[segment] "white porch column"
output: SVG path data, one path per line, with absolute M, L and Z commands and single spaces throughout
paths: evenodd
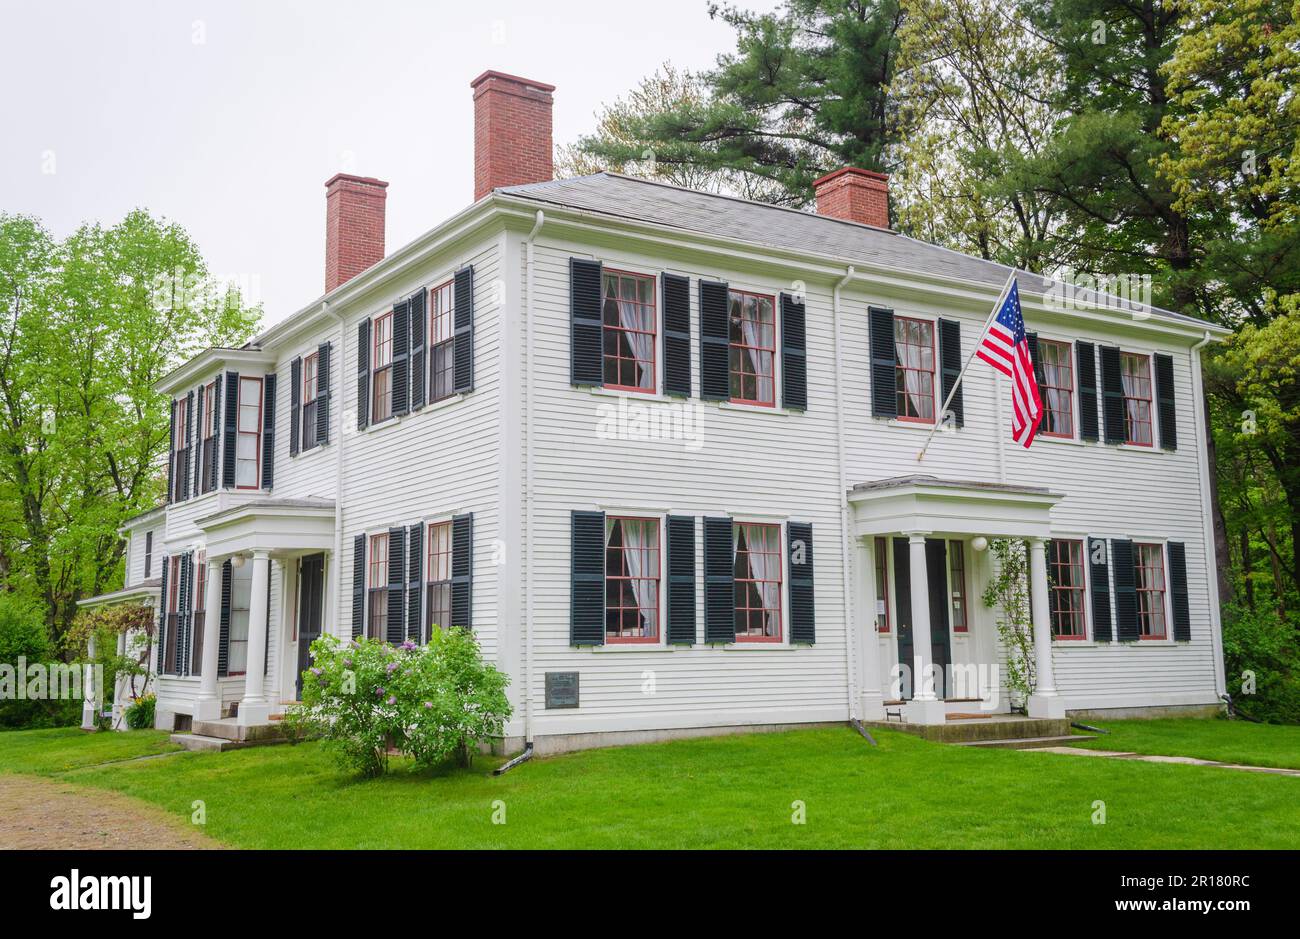
M 127 688 L 130 680 L 123 674 L 118 674 L 113 691 L 111 728 L 118 732 L 128 730 L 125 720 L 125 711 L 127 704 Z M 117 646 L 117 655 L 125 656 L 128 648 L 126 632 L 118 635 Z
M 1044 538 L 1030 538 L 1031 611 L 1036 670 L 1036 688 L 1028 702 L 1028 712 L 1030 717 L 1053 718 L 1065 718 L 1064 702 L 1057 693 L 1053 671 L 1049 603 L 1049 589 L 1046 559 L 1046 543 Z
M 264 550 L 254 550 L 252 559 L 251 592 L 247 646 L 247 654 L 245 692 L 238 709 L 238 723 L 245 726 L 268 723 L 271 706 L 264 693 L 266 665 L 266 644 L 269 613 L 268 589 L 270 574 L 270 554 Z
M 220 719 L 222 703 L 217 681 L 220 633 L 222 574 L 222 564 L 216 561 L 208 560 L 205 578 L 204 623 L 202 642 L 202 659 L 200 665 L 200 686 L 198 698 L 195 704 L 194 719 L 208 721 Z
M 81 729 L 89 731 L 98 730 L 97 716 L 102 704 L 98 699 L 98 691 L 94 680 L 95 670 L 93 664 L 96 653 L 96 643 L 95 638 L 92 634 L 88 640 L 87 653 L 87 662 L 82 666 L 83 678 L 82 688 L 83 710 Z
M 910 604 L 911 609 L 913 650 L 912 699 L 906 707 L 905 716 L 910 723 L 935 724 L 943 723 L 946 718 L 945 704 L 935 693 L 934 683 L 930 676 L 932 653 L 927 564 L 926 559 L 926 532 L 908 532 L 909 542 Z
M 855 544 L 856 590 L 856 630 L 861 650 L 859 676 L 861 719 L 867 721 L 884 719 L 884 712 L 879 655 L 879 638 L 875 627 L 876 611 L 874 550 L 872 537 L 858 538 Z

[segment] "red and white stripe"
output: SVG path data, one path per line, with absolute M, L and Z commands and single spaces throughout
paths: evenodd
M 1026 448 L 1031 445 L 1042 418 L 1042 405 L 1038 386 L 1035 377 L 1027 339 L 1015 345 L 1014 338 L 996 319 L 988 328 L 976 354 L 980 358 L 1011 379 L 1013 409 L 1012 438 Z

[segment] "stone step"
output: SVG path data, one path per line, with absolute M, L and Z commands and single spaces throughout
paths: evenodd
M 1096 735 L 1089 735 L 1080 734 L 1070 735 L 997 739 L 987 740 L 976 740 L 963 742 L 959 745 L 971 747 L 1017 749 L 1033 749 L 1068 745 L 1084 740 L 1095 739 Z
M 243 726 L 233 718 L 213 721 L 194 721 L 192 727 L 194 734 L 225 739 L 237 742 L 274 742 L 283 736 L 283 728 L 279 723 L 272 724 Z
M 189 751 L 213 751 L 218 752 L 237 746 L 236 742 L 217 737 L 188 733 L 177 733 L 170 735 L 170 741 Z

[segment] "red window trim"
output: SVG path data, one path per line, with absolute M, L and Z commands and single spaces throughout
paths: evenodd
M 891 631 L 891 623 L 889 611 L 888 539 L 881 536 L 876 536 L 873 543 L 874 563 L 873 577 L 880 574 L 879 581 L 880 595 L 876 598 L 878 604 L 883 600 L 884 620 L 883 627 L 877 625 L 877 635 L 889 635 Z M 880 614 L 873 610 L 873 617 L 877 622 Z
M 261 465 L 265 396 L 265 389 L 263 377 L 257 376 L 248 376 L 240 375 L 237 382 L 236 395 L 236 441 L 241 436 L 249 436 L 253 433 L 240 430 L 238 416 L 241 412 L 242 402 L 242 389 L 244 381 L 255 382 L 259 385 L 258 396 L 258 409 L 257 428 L 255 434 L 257 441 L 255 449 L 256 464 L 255 477 L 255 484 L 250 486 L 235 485 L 237 490 L 253 491 L 261 489 Z M 238 447 L 236 442 L 236 452 Z
M 652 385 L 647 388 L 612 383 L 603 385 L 606 389 L 653 395 L 657 393 L 659 384 L 658 373 L 659 321 L 657 286 L 657 278 L 653 275 L 628 270 L 613 268 L 603 268 L 601 288 L 602 322 L 602 377 L 605 363 L 608 359 L 613 358 L 619 361 L 629 361 L 625 357 L 611 356 L 605 351 L 603 340 L 605 330 L 615 330 L 621 333 L 628 332 L 642 332 L 627 329 L 621 326 L 609 326 L 603 323 L 604 305 L 606 300 L 604 276 L 608 274 L 648 281 L 651 288 L 651 297 L 649 304 L 652 320 L 650 333 L 652 340 L 649 363 L 652 377 Z
M 607 630 L 604 636 L 605 644 L 659 644 L 662 639 L 663 630 L 662 613 L 662 531 L 663 527 L 661 519 L 657 516 L 633 516 L 611 515 L 606 518 L 607 523 L 617 521 L 654 522 L 656 532 L 655 555 L 657 563 L 653 578 L 655 585 L 655 635 L 647 637 L 637 637 L 609 636 Z M 605 582 L 606 586 L 611 578 L 606 563 Z M 629 577 L 615 576 L 615 580 L 629 580 L 634 579 Z M 608 552 L 608 534 L 603 551 Z M 605 608 L 607 616 L 610 607 L 606 604 Z M 642 576 L 638 580 L 650 579 Z M 620 610 L 628 608 L 619 606 Z
M 1125 357 L 1139 358 L 1143 360 L 1146 371 L 1146 383 L 1151 396 L 1146 398 L 1131 396 L 1124 392 L 1123 397 L 1125 412 L 1125 445 L 1149 448 L 1154 446 L 1155 431 L 1154 388 L 1151 362 L 1153 358 L 1149 354 L 1138 352 L 1132 352 L 1121 350 L 1121 389 L 1123 380 L 1123 362 Z M 1129 439 L 1128 401 L 1147 401 L 1147 412 L 1150 418 L 1146 421 L 1151 439 L 1145 442 Z
M 906 423 L 915 423 L 925 425 L 933 425 L 937 417 L 939 405 L 936 382 L 938 373 L 937 351 L 937 322 L 933 319 L 895 315 L 895 322 L 915 322 L 930 326 L 930 344 L 932 368 L 928 370 L 922 368 L 912 369 L 895 363 L 896 374 L 898 369 L 928 373 L 931 377 L 931 390 L 929 396 L 932 406 L 933 417 L 929 418 L 909 416 L 901 414 L 896 415 L 895 420 Z
M 1049 541 L 1047 562 L 1049 571 L 1063 566 L 1054 561 L 1053 544 L 1061 543 L 1078 547 L 1078 568 L 1080 587 L 1065 587 L 1056 582 L 1049 584 L 1053 597 L 1058 593 L 1077 593 L 1079 597 L 1079 613 L 1082 630 L 1079 634 L 1062 634 L 1056 631 L 1049 599 L 1049 632 L 1053 641 L 1086 641 L 1088 637 L 1087 607 L 1088 603 L 1088 584 L 1085 567 L 1085 546 L 1082 539 L 1062 538 L 1054 538 Z M 1075 557 L 1072 552 L 1069 556 L 1072 563 Z
M 733 373 L 730 367 L 730 352 L 731 348 L 756 349 L 762 352 L 770 352 L 772 357 L 772 372 L 770 378 L 772 390 L 772 397 L 771 401 L 755 400 L 739 397 L 728 398 L 731 403 L 761 407 L 776 408 L 777 348 L 778 309 L 775 295 L 768 295 L 755 292 L 728 288 L 728 329 L 730 329 L 730 305 L 732 296 L 751 297 L 758 299 L 766 299 L 772 306 L 772 347 L 753 346 L 728 342 L 728 383 Z
M 173 451 L 178 453 L 188 449 L 188 433 L 186 399 L 182 398 L 174 400 L 176 417 L 173 445 Z
M 1143 620 L 1140 603 L 1138 606 L 1139 639 L 1143 641 L 1167 641 L 1170 635 L 1168 610 L 1166 605 L 1167 581 L 1165 552 L 1163 543 L 1134 542 L 1135 578 L 1135 592 L 1139 595 L 1143 593 L 1158 594 L 1160 603 L 1160 619 L 1163 630 L 1162 634 L 1147 634 L 1142 632 Z M 1155 549 L 1160 560 L 1160 587 L 1156 589 L 1137 587 L 1136 569 L 1141 567 L 1140 556 L 1142 547 Z
M 1075 401 L 1076 397 L 1075 386 L 1076 379 L 1073 356 L 1073 347 L 1071 341 L 1050 339 L 1040 337 L 1038 341 L 1040 349 L 1047 345 L 1061 346 L 1065 348 L 1064 358 L 1070 373 L 1070 384 L 1068 388 L 1054 385 L 1048 386 L 1056 390 L 1063 390 L 1069 392 L 1069 410 L 1071 433 L 1067 434 L 1049 431 L 1045 429 L 1045 425 L 1041 424 L 1038 433 L 1044 436 L 1059 439 L 1075 439 L 1077 427 L 1077 421 L 1075 415 Z M 1044 416 L 1047 412 L 1047 396 L 1042 395 Z M 1044 363 L 1044 374 L 1046 377 L 1046 367 Z
M 390 310 L 375 317 L 372 322 L 370 385 L 370 423 L 374 425 L 388 421 L 394 416 L 392 412 L 392 358 L 393 312 Z M 377 378 L 380 372 L 388 370 L 388 387 L 389 413 L 381 418 L 376 413 Z M 388 361 L 382 365 L 378 364 L 380 358 L 379 353 L 382 346 L 380 324 L 388 320 L 388 337 L 387 341 Z
M 733 521 L 733 545 L 734 543 L 734 527 L 755 528 L 759 527 L 775 529 L 777 549 L 774 553 L 777 565 L 776 577 L 777 591 L 776 623 L 777 629 L 775 636 L 735 635 L 735 642 L 764 643 L 779 643 L 783 642 L 784 626 L 783 616 L 784 594 L 784 570 L 781 546 L 782 542 L 783 527 L 778 523 Z M 747 583 L 770 583 L 774 581 L 755 581 L 751 579 L 741 578 L 738 582 Z M 735 562 L 733 546 L 733 571 Z
M 305 406 L 315 401 L 318 395 L 319 352 L 317 351 L 304 356 L 302 362 L 302 405 Z M 307 394 L 310 387 L 311 394 Z
M 435 350 L 447 345 L 452 347 L 454 357 L 455 331 L 454 315 L 455 303 L 455 280 L 454 276 L 430 288 L 426 304 L 428 309 L 427 344 L 428 348 L 427 357 L 428 362 L 427 393 L 429 404 L 455 396 L 454 377 L 447 394 L 437 395 L 437 380 Z M 448 305 L 445 318 L 449 326 L 448 335 L 439 338 L 437 331 L 438 310 L 436 303 L 438 296 L 444 290 L 448 291 Z
M 949 594 L 953 592 L 953 558 L 957 556 L 952 549 L 956 546 L 961 555 L 960 576 L 961 574 L 960 593 L 963 626 L 958 626 L 954 623 L 952 632 L 967 634 L 970 630 L 967 588 L 966 554 L 963 542 L 954 540 L 949 542 L 947 551 L 948 559 Z M 951 604 L 951 595 L 948 600 Z
M 366 594 L 367 614 L 364 636 L 386 641 L 387 625 L 387 615 L 385 607 L 385 621 L 383 633 L 372 636 L 374 617 L 370 611 L 374 604 L 374 598 L 381 590 L 385 595 L 384 601 L 386 606 L 391 557 L 389 540 L 390 532 L 384 531 L 369 535 L 367 541 L 367 555 Z M 383 563 L 383 577 L 381 583 L 375 583 L 376 569 L 375 546 L 381 538 L 385 547 Z

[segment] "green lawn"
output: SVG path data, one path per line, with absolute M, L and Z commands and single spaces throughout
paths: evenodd
M 489 775 L 497 760 L 479 760 L 473 770 L 422 774 L 399 762 L 388 778 L 366 782 L 345 776 L 317 744 L 255 748 L 219 754 L 197 753 L 73 770 L 60 779 L 129 793 L 188 819 L 195 799 L 206 803 L 207 834 L 232 846 L 267 848 L 459 848 L 463 847 L 746 848 L 811 847 L 848 848 L 1297 848 L 1300 842 L 1300 779 L 1196 767 L 941 745 L 890 731 L 879 732 L 877 749 L 848 729 L 820 729 L 773 734 L 756 734 L 591 751 L 532 761 L 499 778 Z M 0 767 L 45 773 L 51 761 L 37 757 L 16 733 L 0 735 Z M 65 766 L 75 739 L 52 739 Z M 791 824 L 792 802 L 806 806 L 806 825 Z M 1106 824 L 1092 824 L 1096 800 L 1105 801 Z M 503 805 L 507 824 L 492 824 Z
M 1145 754 L 1187 756 L 1218 761 L 1251 765 L 1300 769 L 1300 726 L 1254 724 L 1242 721 L 1195 719 L 1158 719 L 1105 722 L 1086 721 L 1111 732 L 1089 741 L 1082 741 L 1077 745 L 1094 749 L 1129 751 Z
M 126 733 L 88 733 L 77 728 L 57 728 L 41 730 L 0 732 L 0 771 L 43 774 L 57 773 L 84 766 L 180 750 L 178 746 L 169 742 L 169 734 L 164 731 L 145 730 Z

